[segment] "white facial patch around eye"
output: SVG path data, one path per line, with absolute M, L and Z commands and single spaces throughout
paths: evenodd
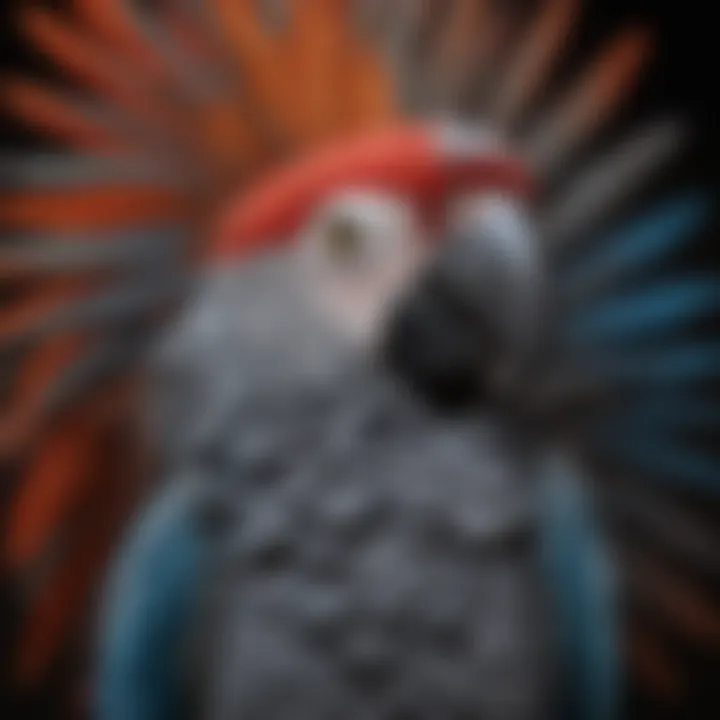
M 426 258 L 426 244 L 423 237 L 423 229 L 412 204 L 397 196 L 379 191 L 359 189 L 346 191 L 333 197 L 319 209 L 302 234 L 300 245 L 305 281 L 310 299 L 336 328 L 363 342 L 372 342 L 381 331 L 389 308 L 398 295 L 403 292 L 417 275 Z

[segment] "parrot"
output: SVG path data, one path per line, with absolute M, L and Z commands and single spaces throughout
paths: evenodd
M 580 73 L 569 60 L 569 38 L 583 17 L 581 0 L 499 4 L 483 0 L 205 0 L 72 0 L 57 7 L 21 6 L 17 20 L 30 45 L 60 72 L 0 79 L 2 110 L 48 143 L 0 160 L 0 275 L 6 285 L 0 322 L 5 399 L 0 434 L 4 477 L 1 591 L 11 717 L 96 717 L 100 720 L 405 718 L 572 719 L 715 717 L 719 626 L 715 385 L 720 355 L 712 321 L 720 304 L 720 282 L 711 270 L 684 270 L 679 262 L 713 226 L 712 192 L 678 187 L 668 175 L 686 151 L 692 130 L 683 118 L 647 119 L 627 135 L 608 136 L 652 60 L 656 37 L 645 24 L 622 26 Z

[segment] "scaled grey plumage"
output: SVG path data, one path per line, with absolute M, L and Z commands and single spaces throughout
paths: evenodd
M 393 383 L 392 379 L 322 328 L 300 301 L 289 302 L 294 288 L 283 256 L 220 273 L 199 289 L 198 299 L 160 353 L 163 376 L 173 364 L 173 379 L 162 404 L 169 419 L 168 451 L 180 467 L 190 463 L 207 493 L 206 517 L 215 534 L 217 564 L 196 629 L 195 657 L 202 657 L 202 667 L 190 665 L 191 681 L 198 691 L 202 716 L 217 720 L 363 718 L 538 718 L 552 716 L 548 703 L 553 677 L 551 622 L 540 581 L 534 542 L 532 456 L 496 419 L 472 417 L 442 418 Z

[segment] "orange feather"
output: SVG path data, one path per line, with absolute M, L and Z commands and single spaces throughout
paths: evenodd
M 74 284 L 66 283 L 45 283 L 39 292 L 29 292 L 25 297 L 10 305 L 0 313 L 0 343 L 4 346 L 23 334 L 24 330 L 41 321 L 50 312 L 69 300 L 79 296 L 84 290 Z
M 188 13 L 173 0 L 162 0 L 160 10 L 162 18 L 162 23 L 167 29 L 180 49 L 189 56 L 208 64 L 214 64 L 222 62 L 218 48 L 213 47 L 212 39 L 202 30 L 196 18 L 191 17 Z
M 76 13 L 94 35 L 103 40 L 121 56 L 125 65 L 139 66 L 139 70 L 155 80 L 168 81 L 172 75 L 165 61 L 153 46 L 152 42 L 146 37 L 132 16 L 133 11 L 125 0 L 75 0 Z
M 115 128 L 94 118 L 65 95 L 50 89 L 41 84 L 24 80 L 6 80 L 0 86 L 0 101 L 10 113 L 27 124 L 29 128 L 45 132 L 55 138 L 66 141 L 75 148 L 108 154 L 126 153 L 132 151 L 132 144 Z
M 629 662 L 639 683 L 654 696 L 662 699 L 667 703 L 677 703 L 685 689 L 679 669 L 670 658 L 670 653 L 661 645 L 653 632 L 642 629 L 635 624 L 630 634 L 629 645 Z
M 260 25 L 253 0 L 212 0 L 212 4 L 240 73 L 242 90 L 246 98 L 246 105 L 256 105 L 261 119 L 271 134 L 287 142 L 288 130 L 296 125 L 297 117 L 292 106 L 292 98 L 288 91 L 288 73 L 293 71 L 285 65 L 284 59 L 278 51 L 278 41 L 267 33 Z
M 349 10 L 347 0 L 295 0 L 292 10 L 286 63 L 292 70 L 293 83 L 288 83 L 288 90 L 295 95 L 294 108 L 296 115 L 296 127 L 300 135 L 299 142 L 306 143 L 315 142 L 338 130 L 341 120 L 339 99 L 348 87 L 348 49 L 352 42 L 349 26 Z
M 46 391 L 59 371 L 77 357 L 81 349 L 75 336 L 61 336 L 31 353 L 19 370 L 12 393 L 4 409 L 0 423 L 0 459 L 7 460 L 26 449 L 31 439 L 39 439 L 45 408 Z M 89 285 L 67 282 L 48 283 L 38 292 L 32 292 L 0 316 L 0 336 L 4 345 L 14 335 L 20 334 L 29 325 L 43 318 L 66 302 L 82 296 Z
M 51 57 L 54 61 L 82 83 L 86 84 L 102 97 L 107 97 L 118 107 L 133 114 L 167 133 L 173 133 L 174 122 L 172 114 L 165 108 L 161 107 L 145 93 L 140 90 L 142 74 L 130 74 L 118 64 L 96 43 L 51 12 L 40 8 L 28 8 L 22 15 L 24 29 L 36 46 Z
M 29 468 L 12 509 L 12 520 L 7 530 L 6 541 L 7 560 L 12 569 L 17 569 L 30 565 L 48 546 L 58 525 L 92 485 L 92 471 L 97 449 L 96 418 L 92 413 L 78 412 L 75 418 L 64 420 L 48 437 L 41 452 Z M 76 354 L 78 347 L 76 342 L 73 349 Z
M 256 170 L 262 157 L 267 155 L 267 149 L 262 135 L 257 133 L 247 116 L 243 114 L 240 102 L 230 99 L 204 105 L 197 113 L 195 124 L 199 154 L 210 171 L 215 190 L 240 182 L 242 178 L 246 178 L 250 171 Z
M 32 228 L 39 231 L 76 232 L 112 227 L 116 228 L 146 222 L 187 217 L 188 210 L 182 193 L 164 189 L 145 188 L 130 185 L 126 187 L 100 187 L 30 192 L 25 193 L 17 192 L 0 197 L 0 221 L 18 229 Z
M 633 564 L 634 582 L 651 601 L 654 608 L 660 612 L 663 618 L 686 636 L 703 645 L 712 647 L 720 646 L 720 610 L 708 596 L 704 595 L 688 581 L 648 561 Z
M 118 465 L 110 466 L 100 457 L 94 457 L 94 467 L 88 458 L 68 455 L 59 470 L 65 477 L 82 476 L 86 473 L 105 473 L 107 482 L 95 486 L 96 492 L 86 500 L 90 504 L 82 514 L 88 524 L 76 531 L 66 560 L 58 566 L 47 584 L 36 597 L 24 622 L 16 668 L 18 682 L 26 686 L 38 680 L 47 670 L 68 637 L 76 630 L 82 609 L 90 599 L 119 529 L 127 514 L 133 495 L 133 478 L 122 476 L 127 468 L 121 457 Z M 66 438 L 69 445 L 90 451 L 107 439 L 114 426 L 107 416 L 100 415 L 98 427 L 90 428 L 85 424 L 78 425 L 75 436 Z
M 397 96 L 390 73 L 383 67 L 376 54 L 358 43 L 349 49 L 347 90 L 342 96 L 344 124 L 350 132 L 366 130 L 395 121 L 400 115 L 400 109 L 397 102 Z

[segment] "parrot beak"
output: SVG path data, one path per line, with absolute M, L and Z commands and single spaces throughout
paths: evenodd
M 383 348 L 385 361 L 401 379 L 433 404 L 448 409 L 460 409 L 474 406 L 490 397 L 501 398 L 514 386 L 536 351 L 544 314 L 543 273 L 536 240 L 522 211 L 512 199 L 497 197 L 474 201 L 461 213 L 424 274 L 397 306 Z

